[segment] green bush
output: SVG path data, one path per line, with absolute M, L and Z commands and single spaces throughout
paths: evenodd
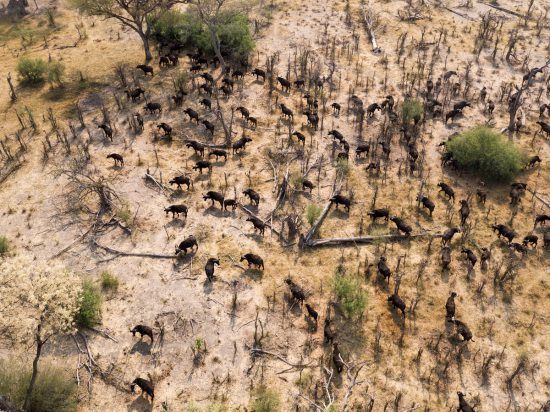
M 81 301 L 79 310 L 76 315 L 75 320 L 78 326 L 87 327 L 92 327 L 100 323 L 101 317 L 101 311 L 102 297 L 99 288 L 90 281 L 84 281 L 82 286 L 83 286 L 81 297 Z
M 47 65 L 48 82 L 53 85 L 55 84 L 60 85 L 62 84 L 62 80 L 65 72 L 65 68 L 64 64 L 58 61 L 52 61 Z
M 306 214 L 307 220 L 310 225 L 313 225 L 321 215 L 322 209 L 319 205 L 313 204 L 311 204 L 307 206 L 306 210 Z
M 361 280 L 345 272 L 345 269 L 341 266 L 339 266 L 336 271 L 334 281 L 334 291 L 337 301 L 341 304 L 342 308 L 349 318 L 363 313 L 366 307 L 367 299 L 367 293 L 362 289 Z
M 223 403 L 216 402 L 210 403 L 206 406 L 202 407 L 197 405 L 195 402 L 191 401 L 184 407 L 183 411 L 186 412 L 228 412 L 233 411 L 237 412 L 237 409 L 230 408 Z
M 77 385 L 67 371 L 53 364 L 45 362 L 41 362 L 30 402 L 30 411 L 35 412 L 53 411 L 60 412 L 69 412 L 77 410 Z M 22 408 L 31 377 L 31 365 L 5 360 L 0 360 L 0 394 L 17 407 Z
M 188 73 L 184 71 L 183 71 L 178 74 L 174 80 L 174 85 L 176 90 L 186 91 L 188 83 L 189 83 L 190 77 Z
M 421 102 L 415 99 L 404 100 L 401 110 L 403 122 L 404 124 L 408 124 L 412 121 L 417 123 L 421 120 L 424 113 L 423 106 Z
M 4 236 L 0 236 L 0 255 L 7 253 L 9 249 L 9 244 L 8 239 Z
M 338 159 L 337 161 L 336 168 L 338 172 L 345 176 L 349 175 L 350 169 L 349 161 L 346 159 Z
M 39 58 L 35 59 L 27 57 L 21 57 L 18 62 L 16 70 L 22 79 L 23 83 L 30 84 L 36 84 L 44 82 L 48 67 L 47 63 L 43 60 Z
M 280 410 L 281 401 L 278 393 L 271 389 L 263 385 L 254 390 L 253 397 L 250 407 L 251 411 L 256 412 L 276 412 Z
M 100 274 L 101 281 L 101 286 L 104 291 L 110 291 L 115 292 L 118 290 L 119 282 L 118 278 L 110 273 L 106 271 L 105 271 Z
M 302 185 L 304 178 L 301 173 L 297 172 L 294 173 L 293 172 L 290 179 L 292 187 L 296 190 L 302 190 Z
M 153 37 L 159 42 L 176 44 L 189 49 L 195 48 L 209 58 L 215 55 L 210 34 L 207 26 L 201 23 L 199 17 L 193 12 L 182 12 L 174 10 L 169 10 L 153 19 L 151 23 Z M 247 15 L 240 12 L 228 11 L 220 13 L 216 32 L 220 42 L 220 48 L 222 55 L 235 59 L 245 58 L 254 48 L 254 41 L 250 29 L 250 25 Z
M 521 171 L 526 162 L 526 155 L 517 148 L 500 133 L 490 128 L 483 126 L 479 126 L 462 133 L 446 143 L 446 149 L 450 152 L 460 168 L 488 180 L 501 181 L 510 181 Z
M 131 222 L 132 218 L 132 213 L 129 207 L 127 206 L 123 206 L 116 211 L 116 217 L 120 220 L 127 226 L 129 226 Z

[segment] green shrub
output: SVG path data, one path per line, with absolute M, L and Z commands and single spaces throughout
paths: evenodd
M 423 106 L 421 102 L 415 99 L 404 100 L 401 110 L 403 122 L 404 124 L 408 124 L 413 120 L 416 124 L 421 120 L 424 113 Z
M 306 214 L 307 220 L 310 225 L 313 225 L 321 215 L 322 209 L 319 205 L 313 204 L 311 204 L 307 206 L 306 210 Z
M 0 236 L 0 255 L 7 253 L 9 249 L 9 244 L 8 239 L 4 236 Z
M 30 402 L 30 411 L 37 412 L 51 411 L 62 412 L 69 412 L 77 410 L 77 385 L 67 371 L 53 364 L 42 361 L 39 366 L 38 373 Z M 0 360 L 0 394 L 17 407 L 22 408 L 31 377 L 31 365 L 7 360 Z
M 101 280 L 101 286 L 104 291 L 110 291 L 115 292 L 118 290 L 119 282 L 118 278 L 114 275 L 106 271 L 105 271 L 100 274 Z
M 336 168 L 338 172 L 346 176 L 348 175 L 350 171 L 350 167 L 349 162 L 347 159 L 338 159 L 337 161 Z
M 132 216 L 132 215 L 131 211 L 128 206 L 124 206 L 122 207 L 116 211 L 116 217 L 121 221 L 127 226 L 129 226 L 131 222 Z
M 210 34 L 207 26 L 201 23 L 195 12 L 182 12 L 174 10 L 170 10 L 153 19 L 151 23 L 153 37 L 160 42 L 174 43 L 189 49 L 195 48 L 209 58 L 215 55 Z M 219 39 L 221 53 L 234 59 L 241 59 L 247 56 L 254 48 L 254 41 L 250 29 L 248 17 L 244 13 L 231 11 L 223 12 L 218 16 L 217 35 Z
M 363 313 L 366 307 L 367 299 L 367 293 L 362 289 L 361 280 L 346 272 L 342 266 L 339 266 L 336 271 L 334 281 L 334 290 L 337 300 L 348 317 L 352 317 Z
M 280 410 L 281 401 L 278 393 L 271 389 L 263 385 L 255 390 L 253 394 L 253 398 L 251 402 L 250 409 L 255 412 L 276 412 Z
M 187 86 L 189 82 L 190 78 L 188 73 L 184 71 L 183 71 L 178 74 L 174 80 L 174 85 L 176 90 L 180 90 L 185 91 L 187 90 Z
M 61 85 L 65 70 L 64 64 L 58 61 L 52 61 L 47 65 L 48 82 L 53 85 L 58 84 L 56 85 Z
M 216 402 L 210 403 L 206 406 L 202 407 L 196 404 L 195 402 L 191 401 L 184 407 L 183 411 L 186 412 L 228 412 L 233 411 L 237 412 L 237 409 L 230 408 L 223 403 Z
M 293 172 L 290 179 L 292 187 L 296 190 L 302 190 L 302 185 L 304 178 L 301 173 L 297 172 L 294 173 Z
M 446 143 L 446 149 L 450 152 L 460 168 L 488 180 L 501 181 L 510 181 L 521 171 L 526 162 L 526 156 L 500 133 L 490 128 L 483 126 L 479 126 L 462 133 Z
M 27 57 L 21 57 L 18 62 L 16 69 L 21 78 L 23 82 L 27 84 L 36 84 L 40 83 L 44 81 L 45 77 L 48 67 L 47 63 L 43 60 L 39 58 L 35 59 Z
M 101 317 L 101 311 L 102 297 L 99 288 L 90 281 L 84 281 L 82 286 L 83 286 L 81 297 L 81 301 L 79 310 L 76 315 L 75 320 L 78 325 L 84 327 L 92 327 L 100 323 Z

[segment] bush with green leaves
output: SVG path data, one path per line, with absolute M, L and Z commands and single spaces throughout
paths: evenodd
M 80 299 L 80 307 L 75 317 L 76 324 L 82 327 L 92 327 L 100 323 L 101 319 L 101 311 L 102 297 L 99 288 L 93 283 L 89 281 L 84 281 L 82 285 L 82 291 Z
M 507 182 L 513 179 L 523 168 L 527 160 L 526 155 L 510 142 L 502 134 L 495 130 L 485 126 L 478 126 L 462 133 L 446 143 L 446 150 L 451 153 L 459 168 L 476 175 L 486 180 L 499 181 Z
M 69 372 L 53 364 L 45 362 L 41 365 L 30 400 L 30 411 L 37 412 L 45 411 L 70 412 L 77 410 L 77 384 L 72 378 Z M 31 378 L 31 365 L 11 360 L 0 360 L 0 394 L 10 402 L 17 407 L 22 408 L 24 400 Z
M 350 166 L 349 161 L 346 159 L 342 159 L 342 158 L 337 160 L 336 168 L 337 170 L 340 174 L 345 176 L 349 175 L 351 169 Z
M 47 73 L 48 68 L 48 64 L 43 60 L 39 58 L 34 59 L 29 57 L 21 57 L 18 62 L 16 69 L 23 83 L 28 84 L 38 84 L 43 82 Z
M 311 204 L 307 206 L 306 210 L 306 214 L 307 220 L 310 225 L 312 225 L 317 221 L 320 216 L 322 212 L 322 210 L 321 206 L 315 204 Z
M 261 385 L 253 392 L 250 407 L 251 410 L 255 412 L 275 412 L 279 411 L 281 406 L 281 402 L 280 397 L 278 393 L 272 389 L 265 386 L 266 385 Z
M 333 288 L 337 300 L 348 317 L 352 317 L 356 315 L 361 315 L 365 310 L 367 302 L 367 293 L 363 290 L 360 278 L 346 272 L 345 268 L 342 266 L 338 266 L 335 273 Z
M 62 81 L 64 76 L 65 70 L 65 65 L 58 61 L 52 61 L 48 64 L 47 68 L 48 82 L 53 85 L 62 85 Z
M 296 190 L 302 190 L 302 186 L 304 179 L 303 175 L 301 173 L 297 172 L 293 173 L 292 172 L 290 179 L 292 187 Z
M 152 35 L 159 42 L 179 45 L 189 49 L 196 49 L 207 57 L 214 57 L 215 53 L 208 27 L 202 23 L 196 13 L 191 11 L 185 12 L 174 10 L 169 10 L 156 17 L 151 21 Z M 254 42 L 250 28 L 250 23 L 247 15 L 237 11 L 226 11 L 219 14 L 216 34 L 220 42 L 220 50 L 222 54 L 236 60 L 245 58 L 254 49 Z
M 8 239 L 4 236 L 0 236 L 0 255 L 7 253 L 9 250 L 9 244 Z
M 205 406 L 198 406 L 195 402 L 191 401 L 184 407 L 183 411 L 186 412 L 236 412 L 241 409 L 230 408 L 223 403 L 217 402 L 212 402 Z
M 104 291 L 110 291 L 115 292 L 118 290 L 119 282 L 118 278 L 114 275 L 109 272 L 105 271 L 103 272 L 102 272 L 100 276 L 101 280 L 101 286 Z
M 404 124 L 408 124 L 412 121 L 417 124 L 421 119 L 424 114 L 423 104 L 419 100 L 413 99 L 408 99 L 403 102 L 401 109 L 402 118 Z

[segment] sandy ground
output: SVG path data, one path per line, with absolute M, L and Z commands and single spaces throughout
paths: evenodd
M 311 410 L 306 397 L 319 403 L 324 400 L 322 362 L 330 367 L 330 349 L 323 345 L 322 325 L 332 294 L 332 280 L 338 263 L 362 279 L 369 301 L 361 322 L 347 320 L 335 312 L 343 356 L 350 365 L 366 360 L 350 403 L 351 410 L 364 410 L 370 396 L 375 399 L 374 411 L 415 409 L 450 410 L 457 407 L 456 392 L 461 389 L 483 411 L 537 411 L 548 398 L 548 304 L 548 252 L 541 247 L 528 252 L 514 284 L 504 290 L 492 286 L 494 267 L 509 252 L 488 226 L 511 219 L 507 186 L 490 187 L 485 207 L 472 200 L 472 237 L 480 247 L 493 246 L 493 260 L 485 273 L 477 267 L 469 278 L 455 238 L 451 271 L 442 273 L 439 263 L 439 241 L 435 239 L 428 254 L 428 240 L 355 247 L 306 250 L 282 245 L 275 234 L 255 235 L 243 211 L 223 212 L 201 199 L 206 190 L 219 190 L 248 204 L 240 192 L 250 186 L 262 194 L 260 206 L 253 212 L 265 217 L 273 208 L 277 196 L 274 183 L 280 182 L 287 166 L 279 167 L 276 182 L 266 154 L 281 147 L 291 159 L 300 147 L 287 141 L 285 128 L 264 85 L 247 76 L 224 107 L 246 106 L 259 121 L 258 129 L 244 131 L 254 139 L 245 152 L 215 164 L 211 176 L 190 170 L 197 158 L 182 142 L 188 138 L 222 144 L 224 135 L 218 121 L 214 139 L 207 137 L 202 126 L 191 125 L 180 109 L 167 109 L 167 94 L 172 93 L 171 77 L 189 65 L 185 57 L 181 65 L 149 80 L 135 73 L 151 99 L 165 104 L 162 115 L 146 115 L 145 131 L 136 137 L 128 130 L 127 117 L 144 105 L 127 102 L 112 72 L 117 61 L 133 66 L 142 59 L 139 41 L 110 22 L 82 18 L 88 37 L 73 48 L 57 48 L 74 43 L 78 36 L 73 27 L 80 17 L 59 5 L 61 27 L 52 33 L 46 50 L 39 39 L 23 52 L 19 38 L 4 40 L 1 52 L 8 71 L 15 72 L 15 61 L 22 53 L 64 60 L 68 68 L 67 94 L 55 100 L 46 85 L 42 91 L 21 91 L 17 107 L 31 106 L 44 131 L 50 128 L 40 117 L 51 106 L 65 125 L 77 97 L 84 107 L 90 134 L 82 132 L 80 139 L 91 139 L 90 151 L 96 176 L 104 176 L 131 212 L 131 236 L 114 225 L 100 232 L 98 243 L 122 251 L 174 254 L 174 245 L 192 233 L 199 241 L 198 253 L 180 260 L 116 256 L 92 247 L 87 236 L 59 258 L 85 278 L 96 280 L 103 270 L 113 273 L 122 281 L 118 293 L 106 296 L 101 327 L 117 341 L 86 331 L 93 352 L 102 369 L 110 371 L 111 385 L 95 377 L 91 396 L 82 388 L 81 410 L 149 410 L 152 406 L 141 397 L 122 391 L 137 376 L 153 375 L 156 384 L 154 410 L 161 410 L 164 401 L 170 410 L 180 410 L 191 401 L 208 408 L 213 400 L 235 407 L 247 407 L 251 390 L 263 381 L 280 393 L 284 410 Z M 415 24 L 399 21 L 397 12 L 406 2 L 372 2 L 382 23 L 376 34 L 383 54 L 373 54 L 360 20 L 359 5 L 352 1 L 352 16 L 361 47 L 349 60 L 343 51 L 354 33 L 345 20 L 345 1 L 313 3 L 279 3 L 270 26 L 259 34 L 253 66 L 264 67 L 266 57 L 279 51 L 278 73 L 283 75 L 296 50 L 310 48 L 327 74 L 326 39 L 335 39 L 339 88 L 332 91 L 327 103 L 338 102 L 344 107 L 339 117 L 326 113 L 324 131 L 313 133 L 303 125 L 304 117 L 296 115 L 293 127 L 307 134 L 311 161 L 330 158 L 331 144 L 326 132 L 334 127 L 343 132 L 353 149 L 358 141 L 346 104 L 350 89 L 369 104 L 390 93 L 402 100 L 399 84 L 403 74 L 394 57 L 398 35 L 408 31 L 408 43 L 419 40 L 424 27 L 426 43 L 437 39 L 439 27 L 448 29 L 450 48 L 435 65 L 434 79 L 449 69 L 463 75 L 467 62 L 472 61 L 473 91 L 485 86 L 496 101 L 501 82 L 520 81 L 522 66 L 494 65 L 484 51 L 478 64 L 471 52 L 479 15 L 491 9 L 477 2 L 472 9 L 459 8 L 457 0 L 446 5 L 472 20 L 439 8 L 430 8 L 433 20 L 420 20 Z M 351 213 L 331 210 L 320 231 L 320 237 L 339 237 L 394 232 L 394 225 L 370 224 L 367 214 L 377 185 L 377 206 L 386 206 L 413 224 L 413 231 L 429 230 L 436 234 L 458 221 L 458 201 L 473 191 L 478 180 L 441 169 L 439 143 L 452 133 L 488 120 L 477 103 L 447 128 L 440 120 L 427 122 L 421 135 L 426 167 L 426 191 L 437 204 L 432 219 L 414 206 L 421 179 L 397 171 L 406 154 L 402 145 L 393 145 L 386 182 L 365 173 L 363 163 L 352 161 L 342 192 L 354 191 Z M 13 251 L 48 259 L 88 230 L 88 223 L 58 213 L 64 209 L 65 180 L 52 173 L 67 161 L 60 146 L 45 164 L 41 158 L 43 131 L 31 136 L 24 132 L 30 147 L 22 167 L 0 185 L 1 213 L 0 233 L 10 239 Z M 527 126 L 515 141 L 526 150 L 546 160 L 520 178 L 548 200 L 550 148 L 540 135 L 533 141 L 538 115 L 537 90 L 545 85 L 541 77 L 530 90 L 524 109 Z M 418 298 L 415 313 L 404 321 L 389 309 L 386 299 L 392 287 L 381 284 L 370 266 L 384 252 L 393 270 L 402 255 L 400 296 L 409 304 Z M 284 210 L 297 210 L 303 217 L 302 233 L 309 229 L 304 210 L 311 202 L 325 206 L 336 173 L 333 161 L 322 169 L 319 186 L 315 170 L 309 176 L 317 185 L 312 194 L 294 193 Z M 309 293 L 308 301 L 321 313 L 318 331 L 305 319 L 305 310 L 289 303 L 284 279 L 289 275 Z M 475 342 L 459 344 L 444 317 L 444 305 L 450 291 L 457 291 L 457 317 L 471 326 Z M 257 312 L 266 333 L 261 346 L 293 363 L 309 364 L 301 374 L 273 357 L 259 357 L 253 365 L 249 351 L 254 342 L 254 322 Z M 143 180 L 147 168 L 165 183 L 176 174 L 187 173 L 194 178 L 194 188 L 188 192 L 160 191 Z M 548 32 L 536 40 L 533 29 L 521 28 L 525 38 L 518 54 L 531 56 L 530 68 L 545 61 Z M 522 237 L 531 231 L 534 215 L 545 210 L 528 192 L 512 224 Z M 79 353 L 71 338 L 49 346 L 46 356 L 64 361 L 74 371 Z M 132 336 L 128 329 L 139 323 L 165 327 L 164 341 L 153 346 Z M 117 127 L 113 143 L 106 141 L 96 126 L 101 120 L 98 96 L 104 100 Z M 512 398 L 505 383 L 523 353 L 528 355 L 530 370 L 515 383 Z M 11 143 L 18 126 L 12 106 L 2 105 L 1 126 Z M 241 253 L 260 253 L 266 264 L 263 272 L 238 268 Z M 163 143 L 153 138 L 157 122 L 166 121 L 176 129 L 172 143 Z M 163 213 L 164 206 L 184 202 L 190 209 L 188 219 L 173 219 Z M 376 139 L 385 114 L 378 112 L 365 126 L 363 140 Z M 276 92 L 277 98 L 299 113 L 304 104 L 298 92 Z M 458 196 L 454 206 L 438 195 L 436 185 L 441 179 L 453 185 Z M 221 260 L 214 284 L 206 282 L 203 267 L 210 256 Z M 487 385 L 481 385 L 481 363 L 491 353 L 498 354 Z M 333 381 L 336 404 L 340 406 L 349 382 L 344 373 Z M 199 106 L 196 92 L 186 98 L 183 107 L 193 107 L 211 121 L 216 118 Z M 204 359 L 194 362 L 192 349 L 197 339 L 205 340 L 207 351 Z M 94 90 L 72 91 L 80 69 Z M 499 103 L 493 122 L 498 129 L 507 126 L 505 107 Z M 116 169 L 106 156 L 113 151 L 124 155 L 125 167 Z M 288 165 L 291 175 L 300 173 L 299 159 Z M 388 58 L 388 82 L 384 88 L 383 56 Z M 44 15 L 29 16 L 27 25 L 39 25 Z M 117 110 L 112 93 L 120 95 L 125 108 Z M 237 114 L 234 128 L 239 135 L 245 130 Z M 0 88 L 0 101 L 8 102 L 7 88 Z M 515 1 L 501 1 L 500 5 L 516 10 Z M 512 16 L 503 13 L 507 30 L 513 23 Z M 437 351 L 432 348 L 440 333 L 444 333 Z M 417 52 L 406 57 L 411 68 Z M 419 349 L 424 349 L 420 362 L 415 362 Z M 235 291 L 238 305 L 231 306 Z

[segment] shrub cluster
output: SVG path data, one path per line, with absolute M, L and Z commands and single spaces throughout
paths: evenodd
M 213 57 L 215 53 L 210 32 L 207 26 L 201 23 L 195 12 L 182 12 L 174 10 L 169 10 L 154 18 L 151 23 L 153 37 L 160 43 L 177 45 L 189 49 L 196 49 L 207 57 Z M 216 33 L 220 42 L 220 50 L 222 55 L 236 60 L 246 58 L 254 47 L 254 41 L 250 29 L 250 25 L 247 15 L 240 12 L 228 11 L 220 14 Z
M 460 168 L 464 170 L 479 176 L 483 179 L 497 181 L 510 181 L 521 171 L 527 160 L 526 155 L 505 138 L 502 134 L 490 128 L 483 126 L 479 126 L 462 133 L 446 143 L 446 151 L 450 152 Z
M 255 412 L 276 412 L 280 410 L 281 404 L 280 398 L 278 393 L 271 389 L 263 385 L 254 390 L 253 397 L 251 401 L 250 409 Z
M 21 79 L 23 84 L 34 85 L 42 83 L 47 78 L 51 84 L 61 84 L 65 69 L 63 63 L 56 61 L 47 62 L 39 58 L 34 59 L 29 57 L 21 57 L 18 62 L 16 69 Z
M 4 236 L 0 236 L 0 255 L 7 253 L 9 250 L 9 244 L 8 239 Z
M 407 99 L 402 103 L 401 111 L 403 122 L 406 125 L 413 121 L 415 124 L 419 122 L 424 114 L 423 106 L 421 102 L 415 99 Z
M 119 282 L 118 278 L 114 275 L 106 271 L 105 271 L 100 274 L 101 280 L 101 286 L 104 291 L 110 291 L 115 292 L 117 291 L 119 286 Z
M 30 411 L 37 412 L 47 411 L 66 412 L 77 411 L 77 386 L 67 371 L 53 364 L 42 362 L 37 377 L 30 401 Z M 17 362 L 5 360 L 0 360 L 0 394 L 11 403 L 17 407 L 22 408 L 27 390 L 30 383 L 32 373 L 30 363 L 29 365 Z
M 308 222 L 311 226 L 317 221 L 320 216 L 322 212 L 322 210 L 321 206 L 315 204 L 311 204 L 307 206 L 306 211 L 306 217 Z
M 90 281 L 84 281 L 82 285 L 82 290 L 80 303 L 80 307 L 75 317 L 76 324 L 83 327 L 92 327 L 100 323 L 101 317 L 101 311 L 102 297 L 99 288 Z
M 360 315 L 365 311 L 367 300 L 367 294 L 362 288 L 360 279 L 346 272 L 344 266 L 339 266 L 336 270 L 334 281 L 334 292 L 337 300 L 348 317 L 352 317 L 356 315 Z

